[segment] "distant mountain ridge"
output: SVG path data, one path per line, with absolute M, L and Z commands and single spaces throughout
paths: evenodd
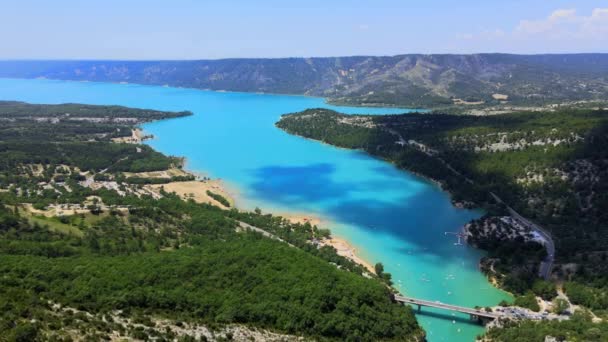
M 514 104 L 538 104 L 577 101 L 605 100 L 608 96 L 608 54 L 512 55 L 508 54 L 430 55 L 406 55 L 379 57 L 356 56 L 352 57 L 257 59 L 234 59 L 179 61 L 0 61 L 0 77 L 61 79 L 165 85 L 203 89 L 309 95 L 326 97 L 333 102 L 351 104 L 417 106 L 431 107 L 451 104 L 455 102 L 472 103 L 476 102 L 495 103 L 507 101 Z

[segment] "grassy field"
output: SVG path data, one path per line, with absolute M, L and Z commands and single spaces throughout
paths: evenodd
M 74 235 L 79 237 L 83 237 L 84 233 L 79 229 L 75 226 L 69 224 L 65 224 L 58 221 L 54 218 L 49 218 L 38 216 L 29 216 L 28 221 L 32 224 L 37 224 L 41 226 L 48 226 L 49 230 L 56 232 L 70 235 Z
M 32 225 L 37 224 L 43 227 L 47 226 L 51 231 L 83 238 L 84 234 L 83 231 L 79 229 L 73 217 L 69 223 L 62 223 L 58 217 L 47 217 L 33 213 L 24 208 L 19 208 L 19 214 L 28 219 L 28 220 Z M 109 214 L 99 214 L 101 215 L 86 214 L 82 215 L 84 221 L 87 225 L 91 225 L 99 221 Z

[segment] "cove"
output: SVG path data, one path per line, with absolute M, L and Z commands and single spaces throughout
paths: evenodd
M 360 152 L 341 149 L 287 134 L 274 126 L 280 115 L 315 107 L 331 108 L 346 113 L 388 114 L 407 112 L 403 109 L 337 107 L 325 104 L 323 99 L 311 97 L 219 92 L 141 85 L 41 80 L 0 79 L 0 99 L 52 104 L 69 102 L 93 104 L 111 104 L 161 110 L 191 110 L 195 116 L 151 123 L 144 126 L 145 131 L 157 137 L 148 143 L 162 153 L 187 157 L 187 169 L 224 180 L 237 197 L 237 205 L 247 209 L 260 208 L 265 212 L 293 212 L 310 214 L 321 218 L 336 236 L 343 238 L 356 246 L 361 257 L 373 263 L 382 262 L 388 272 L 392 273 L 395 286 L 405 295 L 469 307 L 495 305 L 502 299 L 510 299 L 507 294 L 492 287 L 478 269 L 477 264 L 482 253 L 467 246 L 455 245 L 455 237 L 443 233 L 457 230 L 468 221 L 481 215 L 478 211 L 458 209 L 452 206 L 448 195 L 430 182 Z M 429 341 L 473 341 L 484 329 L 468 322 L 467 317 L 425 307 L 417 316 L 425 330 Z

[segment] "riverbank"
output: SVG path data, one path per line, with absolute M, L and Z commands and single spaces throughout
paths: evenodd
M 274 215 L 281 216 L 285 218 L 291 222 L 291 223 L 298 224 L 305 224 L 307 223 L 313 226 L 320 226 L 324 221 L 323 222 L 320 218 L 310 215 L 305 214 L 287 213 L 283 213 L 279 212 L 277 213 L 272 214 Z
M 321 246 L 330 246 L 336 249 L 338 255 L 345 257 L 353 262 L 362 266 L 371 273 L 375 275 L 375 269 L 372 263 L 357 254 L 357 248 L 352 245 L 353 244 L 344 238 L 335 236 L 333 232 L 330 238 L 323 239 L 319 242 Z M 298 213 L 299 214 L 285 213 L 279 212 L 274 215 L 282 216 L 292 223 L 304 224 L 308 223 L 313 226 L 317 226 L 320 228 L 325 228 L 331 230 L 330 224 L 327 221 L 315 216 Z
M 323 246 L 330 246 L 336 249 L 338 255 L 342 256 L 366 268 L 370 273 L 375 274 L 375 270 L 372 264 L 357 255 L 357 249 L 353 246 L 347 241 L 341 238 L 331 237 L 332 238 L 322 240 L 320 244 Z

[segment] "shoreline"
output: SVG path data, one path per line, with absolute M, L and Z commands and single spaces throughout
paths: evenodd
M 313 226 L 319 226 L 326 221 L 314 215 L 292 212 L 294 213 L 288 212 L 270 212 L 274 216 L 280 216 L 288 220 L 293 224 L 305 224 L 307 223 Z
M 450 190 L 445 189 L 441 181 L 435 179 L 418 172 L 403 168 L 398 167 L 395 162 L 369 153 L 365 150 L 361 148 L 350 148 L 333 145 L 324 141 L 303 136 L 296 133 L 279 128 L 275 122 L 275 127 L 289 135 L 324 145 L 328 147 L 340 150 L 362 153 L 368 157 L 391 165 L 398 171 L 408 173 L 418 178 L 422 181 L 438 188 L 442 192 L 446 194 L 454 207 L 459 209 L 474 210 L 484 210 L 484 208 L 480 206 L 470 207 L 463 205 L 459 202 L 454 200 L 454 195 Z
M 143 83 L 123 81 L 97 81 L 70 79 L 54 78 L 43 77 L 0 77 L 3 79 L 14 79 L 29 80 L 33 79 L 55 81 L 61 81 L 83 83 L 107 83 L 123 85 L 150 86 L 154 87 L 182 89 L 210 92 L 241 94 L 255 94 L 271 96 L 289 96 L 322 99 L 325 104 L 343 107 L 353 107 L 384 108 L 412 110 L 419 111 L 425 111 L 421 108 L 405 108 L 400 105 L 394 104 L 384 104 L 380 103 L 376 104 L 367 104 L 363 103 L 359 104 L 353 104 L 334 102 L 331 98 L 307 94 L 289 93 L 281 93 L 254 91 L 242 91 L 222 89 L 203 88 L 173 85 L 166 83 Z
M 331 99 L 333 98 L 324 98 L 326 104 L 333 106 L 342 107 L 370 108 L 381 108 L 402 109 L 409 110 L 413 113 L 430 113 L 438 107 L 431 107 L 428 109 L 418 108 L 404 107 L 404 105 L 397 104 L 381 103 L 352 103 Z
M 357 255 L 357 249 L 348 241 L 344 238 L 338 237 L 332 235 L 330 238 L 322 240 L 321 243 L 322 246 L 330 246 L 336 249 L 338 255 L 342 256 L 360 265 L 366 269 L 372 274 L 376 274 L 374 266 L 368 261 Z
M 330 246 L 336 249 L 337 254 L 348 259 L 364 268 L 372 274 L 375 274 L 375 269 L 372 262 L 364 258 L 358 253 L 358 249 L 346 238 L 342 236 L 336 236 L 330 227 L 330 221 L 314 215 L 308 215 L 299 213 L 279 212 L 273 212 L 273 216 L 280 216 L 288 220 L 292 223 L 296 223 L 303 224 L 308 223 L 319 228 L 330 230 L 330 237 L 322 239 L 319 244 L 322 246 Z

